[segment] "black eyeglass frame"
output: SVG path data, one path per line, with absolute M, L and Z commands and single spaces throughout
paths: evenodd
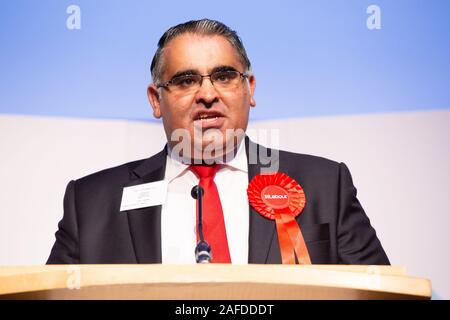
M 199 84 L 200 88 L 201 86 L 204 78 L 210 78 L 210 80 L 214 87 L 214 82 L 211 77 L 215 74 L 222 73 L 235 73 L 239 74 L 239 76 L 243 78 L 243 79 L 248 78 L 249 75 L 245 73 L 240 72 L 236 70 L 228 70 L 224 71 L 222 70 L 220 71 L 215 71 L 210 74 L 205 75 L 195 74 L 189 74 L 177 76 L 164 83 L 156 85 L 157 88 L 167 88 L 171 86 L 169 85 L 172 85 L 174 81 L 175 80 L 181 77 L 192 76 L 201 77 Z

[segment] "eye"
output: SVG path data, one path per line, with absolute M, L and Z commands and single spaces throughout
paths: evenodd
M 220 83 L 227 83 L 231 81 L 237 77 L 237 72 L 233 71 L 220 71 L 222 72 L 217 72 L 213 74 L 213 80 Z
M 193 75 L 183 75 L 185 76 L 181 76 L 173 78 L 171 82 L 173 85 L 182 88 L 188 88 L 194 86 L 199 82 L 198 77 L 199 76 Z

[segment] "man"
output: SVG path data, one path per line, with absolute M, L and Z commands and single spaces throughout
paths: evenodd
M 205 19 L 184 23 L 171 28 L 161 37 L 151 67 L 153 82 L 148 88 L 148 95 L 155 117 L 162 119 L 168 143 L 164 150 L 149 158 L 102 171 L 69 183 L 64 197 L 64 213 L 48 263 L 195 263 L 194 249 L 200 237 L 197 226 L 196 202 L 191 196 L 191 188 L 200 183 L 204 188 L 204 239 L 211 244 L 213 262 L 232 263 L 282 263 L 279 236 L 275 221 L 266 218 L 249 205 L 247 187 L 252 178 L 264 171 L 262 155 L 277 155 L 270 166 L 287 175 L 302 186 L 306 197 L 306 205 L 296 221 L 300 227 L 312 264 L 390 264 L 388 259 L 356 196 L 356 191 L 347 167 L 343 164 L 317 157 L 267 149 L 250 141 L 243 133 L 247 128 L 250 107 L 255 107 L 254 93 L 256 81 L 243 45 L 236 33 L 220 22 Z M 141 188 L 148 183 L 165 181 L 163 185 L 151 184 L 165 195 L 165 199 L 157 203 L 126 208 L 128 186 Z

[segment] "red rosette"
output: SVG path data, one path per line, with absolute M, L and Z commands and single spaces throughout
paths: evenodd
M 306 198 L 302 187 L 293 179 L 286 174 L 278 173 L 264 174 L 256 175 L 251 181 L 248 187 L 247 192 L 249 202 L 256 211 L 263 216 L 276 222 L 276 227 L 279 241 L 282 264 L 295 264 L 297 260 L 301 264 L 311 264 L 311 262 L 307 248 L 299 226 L 295 219 L 302 211 L 306 204 Z
M 268 219 L 275 220 L 275 214 L 282 212 L 291 214 L 295 217 L 301 213 L 306 204 L 306 198 L 302 187 L 293 179 L 286 174 L 277 172 L 272 174 L 264 174 L 256 175 L 251 181 L 248 187 L 247 192 L 248 198 L 251 205 L 256 211 Z

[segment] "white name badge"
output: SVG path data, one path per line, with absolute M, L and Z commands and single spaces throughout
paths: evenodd
M 168 181 L 164 180 L 148 183 L 127 187 L 124 188 L 122 197 L 120 211 L 123 211 L 141 208 L 153 206 L 160 205 L 164 204 L 166 200 L 168 184 Z

